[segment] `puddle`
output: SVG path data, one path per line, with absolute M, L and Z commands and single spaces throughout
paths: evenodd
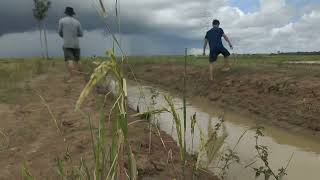
M 280 168 L 286 165 L 293 152 L 294 154 L 293 158 L 287 171 L 288 175 L 283 179 L 288 180 L 299 180 L 303 179 L 312 180 L 318 180 L 320 176 L 320 143 L 310 138 L 304 136 L 291 133 L 279 128 L 270 126 L 265 126 L 265 137 L 260 139 L 260 143 L 269 147 L 269 161 L 275 172 Z M 255 172 L 251 169 L 243 167 L 251 162 L 252 162 L 256 153 L 254 148 L 255 142 L 254 136 L 256 131 L 249 131 L 241 142 L 237 148 L 238 155 L 240 156 L 241 164 L 236 164 L 232 166 L 226 179 L 231 180 L 247 180 L 254 179 Z M 218 121 L 218 116 L 222 114 L 221 110 L 209 106 L 198 102 L 192 104 L 188 103 L 187 110 L 187 119 L 189 120 L 187 126 L 187 132 L 190 132 L 190 118 L 196 111 L 197 115 L 197 122 L 202 131 L 206 133 L 209 122 L 211 122 L 214 126 Z M 249 128 L 255 126 L 255 121 L 241 117 L 236 114 L 225 112 L 226 127 L 229 135 L 226 141 L 229 146 L 233 147 L 243 132 Z M 132 83 L 128 84 L 128 94 L 129 104 L 131 108 L 136 109 L 138 105 L 141 111 L 145 110 L 146 104 L 150 104 L 152 93 L 155 89 L 149 86 L 142 86 L 140 88 Z M 174 129 L 172 132 L 172 118 L 170 114 L 166 113 L 160 115 L 159 125 L 162 130 L 172 135 L 175 140 L 178 140 Z M 159 95 L 156 99 L 156 107 L 161 107 L 166 105 L 163 95 Z M 195 150 L 199 149 L 199 131 L 195 127 L 194 148 Z M 176 108 L 182 107 L 182 99 L 175 97 L 173 98 Z M 187 147 L 190 153 L 191 147 L 191 137 L 190 133 L 187 133 Z M 145 98 L 141 100 L 141 89 Z M 169 94 L 168 92 L 160 91 L 161 94 Z M 181 109 L 180 112 L 180 117 L 183 117 Z M 260 179 L 265 179 L 261 177 Z

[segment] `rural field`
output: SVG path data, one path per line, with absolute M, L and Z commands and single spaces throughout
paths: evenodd
M 89 77 L 85 75 L 78 77 L 74 83 L 66 83 L 64 62 L 60 60 L 47 61 L 40 59 L 22 59 L 14 60 L 4 58 L 1 62 L 1 119 L 0 124 L 1 129 L 0 174 L 0 179 L 30 179 L 31 175 L 34 179 L 89 179 L 97 166 L 93 156 L 99 151 L 92 149 L 92 139 L 98 147 L 100 128 L 105 124 L 107 128 L 104 133 L 105 146 L 111 147 L 113 133 L 112 129 L 106 120 L 115 100 L 110 97 L 103 102 L 104 94 L 98 94 L 98 90 L 93 92 L 86 101 L 82 109 L 85 115 L 75 111 L 75 104 Z M 136 164 L 140 179 L 171 179 L 183 177 L 180 167 L 179 149 L 171 137 L 163 132 L 149 129 L 149 124 L 146 120 L 129 126 L 129 136 L 128 141 L 136 158 Z M 187 166 L 184 175 L 192 180 L 192 166 Z M 138 120 L 132 116 L 135 112 L 129 108 L 129 124 Z M 90 68 L 91 60 L 84 64 L 85 72 L 91 72 Z M 207 176 L 211 173 L 203 171 L 196 175 L 200 178 Z M 87 114 L 92 120 L 92 128 L 88 125 Z M 153 139 L 149 145 L 149 137 Z M 86 165 L 78 165 L 86 161 Z M 23 172 L 23 167 L 28 168 Z M 191 158 L 190 163 L 194 162 Z M 92 132 L 94 137 L 90 136 Z M 98 160 L 103 162 L 102 158 Z
M 275 144 L 261 136 L 261 140 L 270 150 L 269 160 L 273 170 L 285 166 L 293 152 L 292 162 L 288 163 L 288 177 L 298 177 L 296 171 L 300 174 L 303 166 L 303 160 L 311 158 L 319 152 L 319 98 L 320 78 L 319 73 L 320 65 L 290 64 L 289 61 L 317 61 L 320 56 L 242 55 L 232 60 L 233 67 L 229 73 L 218 70 L 223 64 L 218 63 L 214 82 L 209 81 L 207 72 L 206 57 L 187 56 L 185 96 L 184 94 L 184 56 L 175 56 L 129 57 L 125 67 L 125 72 L 130 80 L 128 84 L 128 132 L 127 142 L 134 156 L 139 179 L 227 179 L 245 169 L 248 178 L 254 177 L 255 171 L 244 167 L 243 163 L 247 163 L 247 156 L 256 157 L 255 152 L 243 153 L 243 146 L 254 148 L 252 137 L 260 131 L 259 127 L 265 127 L 266 138 L 275 139 Z M 102 61 L 106 58 L 89 58 L 82 61 L 82 72 L 73 83 L 66 83 L 66 71 L 64 61 L 60 59 L 47 60 L 39 59 L 4 59 L 0 60 L 1 74 L 1 118 L 1 128 L 0 179 L 27 179 L 31 177 L 37 179 L 80 179 L 87 179 L 98 173 L 97 166 L 103 168 L 100 175 L 106 177 L 111 172 L 112 164 L 109 158 L 114 140 L 114 129 L 109 122 L 117 118 L 117 110 L 113 110 L 117 95 L 110 95 L 109 79 L 101 80 L 84 101 L 81 111 L 75 111 L 76 104 L 83 89 L 92 82 L 89 75 L 95 71 L 93 69 L 113 60 Z M 216 134 L 201 128 L 205 120 L 201 117 L 203 112 L 225 119 L 221 123 L 220 119 L 211 121 L 218 123 L 215 128 Z M 187 132 L 179 136 L 179 132 L 184 130 L 183 112 L 178 107 L 184 104 L 176 104 L 176 98 L 186 98 Z M 307 171 L 311 177 L 317 177 L 316 167 L 320 163 L 315 159 L 310 164 Z M 176 97 L 171 101 L 166 99 L 167 105 L 162 105 L 159 96 L 169 96 Z M 185 165 L 181 166 L 181 146 L 186 148 Z M 221 171 L 214 171 L 207 163 L 221 166 Z M 145 87 L 152 87 L 160 90 L 147 92 Z M 234 128 L 228 124 L 229 120 L 241 128 Z M 123 159 L 125 169 L 130 167 L 127 163 L 128 158 Z M 214 159 L 224 162 L 229 165 L 224 167 L 224 163 L 216 164 Z M 227 129 L 219 129 L 218 124 L 222 125 L 226 124 Z M 273 163 L 277 158 L 282 159 L 281 163 Z M 219 151 L 219 153 L 210 152 L 210 149 Z M 225 138 L 220 133 L 228 133 Z M 157 116 L 159 112 L 167 115 Z M 183 145 L 183 136 L 187 145 Z M 233 131 L 241 131 L 240 135 Z M 191 106 L 198 107 L 195 111 Z M 263 160 L 256 167 L 263 164 Z M 194 112 L 198 113 L 195 119 Z M 97 153 L 101 156 L 98 160 Z
M 317 137 L 320 135 L 320 95 L 318 90 L 320 87 L 319 79 L 320 61 L 320 55 L 310 55 L 306 56 L 300 55 L 240 55 L 231 57 L 231 61 L 234 65 L 232 71 L 227 73 L 221 72 L 223 59 L 217 66 L 215 78 L 213 82 L 209 82 L 209 76 L 207 65 L 208 61 L 206 57 L 199 57 L 191 56 L 187 57 L 187 93 L 190 98 L 201 97 L 205 101 L 210 102 L 213 106 L 217 106 L 243 114 L 249 115 L 261 120 L 262 123 L 273 124 L 282 128 L 300 133 L 306 132 Z M 136 78 L 144 82 L 153 84 L 164 88 L 179 94 L 183 89 L 184 57 L 140 57 L 131 59 L 130 63 L 133 65 Z M 308 62 L 313 62 L 313 64 L 308 64 Z

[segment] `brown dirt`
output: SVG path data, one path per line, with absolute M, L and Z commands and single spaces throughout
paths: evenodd
M 189 97 L 201 97 L 206 99 L 215 105 L 262 120 L 259 122 L 270 123 L 288 129 L 299 132 L 303 131 L 308 134 L 312 134 L 319 137 L 320 133 L 320 76 L 312 76 L 298 76 L 288 70 L 283 70 L 245 71 L 237 69 L 230 72 L 225 72 L 217 71 L 214 82 L 209 81 L 207 68 L 203 68 L 192 66 L 188 66 L 187 75 L 187 92 Z M 182 92 L 183 88 L 183 80 L 184 66 L 173 64 L 147 64 L 143 65 L 137 65 L 133 68 L 137 79 L 154 85 L 158 85 L 167 90 L 170 90 L 178 94 Z
M 87 160 L 90 168 L 93 164 L 91 147 L 90 132 L 86 120 L 77 113 L 74 112 L 74 104 L 84 85 L 84 81 L 80 79 L 70 84 L 64 83 L 64 79 L 63 72 L 56 70 L 52 70 L 48 73 L 40 76 L 26 83 L 44 97 L 51 108 L 61 128 L 62 134 L 59 134 L 46 107 L 41 103 L 40 99 L 27 88 L 23 94 L 22 98 L 14 105 L 4 104 L 0 104 L 0 127 L 8 136 L 10 140 L 10 144 L 8 148 L 0 152 L 0 180 L 12 180 L 21 178 L 20 174 L 23 163 L 25 163 L 33 175 L 38 179 L 57 179 L 56 158 L 61 157 L 65 154 L 67 147 L 72 158 L 69 163 L 73 165 L 78 165 L 81 157 Z M 138 123 L 131 126 L 129 130 L 130 142 L 137 160 L 140 179 L 182 179 L 177 145 L 170 136 L 162 132 L 162 137 L 166 143 L 167 149 L 171 149 L 173 153 L 173 159 L 167 164 L 168 152 L 164 150 L 159 137 L 153 133 L 152 136 L 152 151 L 150 155 L 148 152 L 148 141 L 149 133 L 147 123 Z M 97 125 L 97 103 L 95 98 L 91 95 L 85 103 L 83 110 L 90 113 L 95 125 Z M 187 167 L 186 172 L 186 179 L 192 179 L 192 168 Z M 215 179 L 202 172 L 196 179 Z M 111 105 L 111 101 L 106 104 L 106 109 L 110 109 Z M 131 122 L 136 119 L 130 119 Z

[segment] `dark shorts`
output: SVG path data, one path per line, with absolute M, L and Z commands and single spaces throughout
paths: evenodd
M 230 56 L 230 52 L 224 47 L 221 47 L 217 48 L 210 50 L 209 62 L 212 63 L 216 61 L 217 59 L 219 54 L 221 54 L 225 57 L 229 57 Z
M 80 59 L 80 49 L 72 48 L 63 48 L 65 61 L 71 60 L 74 61 L 79 61 Z

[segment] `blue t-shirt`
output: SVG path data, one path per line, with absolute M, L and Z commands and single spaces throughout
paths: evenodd
M 212 50 L 216 48 L 220 48 L 223 47 L 222 41 L 222 37 L 224 33 L 223 29 L 222 28 L 214 27 L 212 29 L 207 32 L 205 37 L 208 41 L 209 42 L 210 50 Z

